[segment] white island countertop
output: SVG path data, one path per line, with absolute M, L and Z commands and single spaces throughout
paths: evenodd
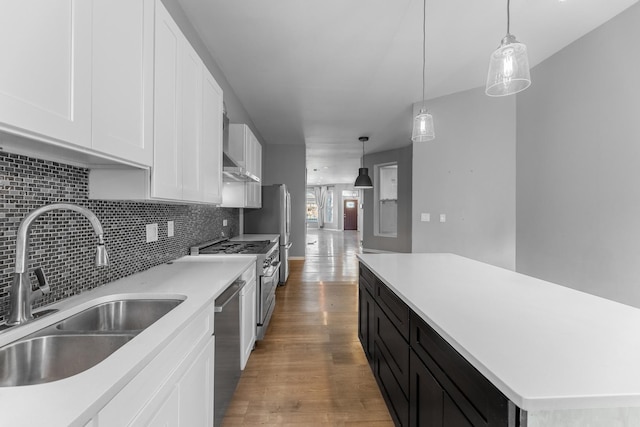
M 640 426 L 640 309 L 629 306 L 452 254 L 417 254 L 361 254 L 358 258 L 506 396 L 519 407 L 530 412 L 530 425 L 549 425 L 578 426 L 589 420 L 589 425 Z M 532 424 L 536 411 L 541 411 L 537 421 Z
M 30 333 L 34 332 L 98 303 L 119 298 L 184 298 L 183 302 L 97 365 L 72 377 L 43 384 L 14 387 L 0 387 L 0 424 L 15 426 L 83 426 L 157 355 L 196 315 L 214 302 L 216 297 L 223 291 L 247 268 L 256 261 L 254 256 L 228 256 L 222 257 L 186 257 L 150 269 L 82 293 L 46 307 L 61 310 L 23 326 L 11 328 L 0 333 L 0 347 Z

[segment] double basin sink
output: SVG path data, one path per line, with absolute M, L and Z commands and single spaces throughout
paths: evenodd
M 0 387 L 4 387 L 41 384 L 70 377 L 86 370 L 98 364 L 141 332 L 181 303 L 182 299 L 120 299 L 98 304 L 0 348 Z

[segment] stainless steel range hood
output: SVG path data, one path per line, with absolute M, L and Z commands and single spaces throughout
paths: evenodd
M 236 182 L 260 182 L 258 177 L 250 173 L 244 168 L 240 166 L 225 152 L 223 152 L 223 180 L 229 182 L 229 181 Z

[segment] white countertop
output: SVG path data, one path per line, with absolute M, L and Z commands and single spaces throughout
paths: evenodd
M 120 390 L 181 331 L 196 314 L 214 302 L 215 298 L 256 260 L 254 256 L 228 256 L 222 257 L 186 257 L 116 281 L 51 305 L 46 308 L 58 308 L 60 311 L 24 326 L 9 329 L 0 334 L 0 347 L 27 334 L 59 321 L 96 303 L 111 300 L 115 297 L 186 298 L 182 303 L 99 364 L 88 370 L 69 378 L 44 384 L 15 387 L 0 387 L 0 425 L 31 426 L 37 425 L 58 426 L 83 425 Z
M 570 409 L 640 407 L 640 309 L 635 308 L 507 270 L 451 254 L 361 254 L 358 258 L 513 402 L 527 411 Z
M 279 234 L 243 234 L 238 236 L 231 238 L 232 241 L 252 241 L 269 240 L 272 242 L 277 242 L 280 236 Z

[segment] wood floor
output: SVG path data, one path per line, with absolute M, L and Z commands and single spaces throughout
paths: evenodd
M 358 251 L 358 234 L 354 231 L 343 232 L 308 230 L 305 261 L 292 261 L 290 277 L 285 287 L 278 287 L 276 308 L 264 340 L 258 342 L 241 377 L 238 387 L 224 420 L 223 426 L 254 426 L 258 425 L 291 426 L 393 426 L 390 416 L 365 357 L 357 336 L 357 293 L 358 265 L 355 255 Z

